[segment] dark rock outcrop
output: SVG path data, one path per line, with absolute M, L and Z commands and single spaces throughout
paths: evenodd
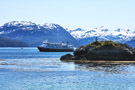
M 73 60 L 74 58 L 74 56 L 70 54 L 66 54 L 66 55 L 61 56 L 60 60 Z
M 61 60 L 70 60 L 68 59 L 73 60 L 112 60 L 116 61 L 114 60 L 118 61 L 122 60 L 123 61 L 131 60 L 135 60 L 135 50 L 131 47 L 126 44 L 117 43 L 112 41 L 96 41 L 92 43 L 91 43 L 86 46 L 81 46 L 77 48 L 74 52 L 74 55 L 73 56 L 69 55 L 65 55 L 66 58 L 62 58 Z

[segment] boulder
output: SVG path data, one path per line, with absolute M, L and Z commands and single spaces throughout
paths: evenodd
M 92 43 L 91 43 L 86 46 L 81 46 L 77 48 L 74 52 L 74 56 L 68 55 L 65 56 L 65 55 L 61 57 L 62 58 L 64 57 L 65 60 L 70 60 L 68 59 L 73 60 L 114 60 L 119 61 L 123 60 L 121 61 L 127 60 L 125 61 L 130 60 L 135 60 L 135 49 L 134 49 L 128 45 L 126 44 L 118 43 L 111 41 L 96 41 Z
M 61 56 L 60 60 L 73 60 L 74 58 L 74 56 L 70 54 L 66 54 L 66 55 Z

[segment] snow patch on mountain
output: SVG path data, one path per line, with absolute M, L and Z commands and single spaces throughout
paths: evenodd
M 24 26 L 32 26 L 36 25 L 36 24 L 29 21 L 12 21 L 10 22 L 9 22 L 3 25 L 4 26 L 10 27 L 13 26 L 19 26 L 17 27 L 21 26 L 19 27 Z
M 42 25 L 40 25 L 47 29 L 56 29 L 62 26 L 60 26 L 60 25 L 52 23 L 46 23 Z

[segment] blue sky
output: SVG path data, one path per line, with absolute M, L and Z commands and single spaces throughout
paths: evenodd
M 124 28 L 129 29 L 135 30 L 135 0 L 0 0 L 0 25 L 2 25 L 7 22 L 12 21 L 31 21 L 36 23 L 37 24 L 52 23 L 56 23 L 64 27 L 64 28 L 75 29 L 79 27 L 82 28 L 87 29 L 94 28 L 98 27 L 103 26 L 110 29 Z

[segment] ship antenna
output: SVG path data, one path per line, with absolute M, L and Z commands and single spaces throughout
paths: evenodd
M 95 41 L 98 42 L 98 38 L 96 37 Z
M 67 44 L 68 46 L 68 41 Z

